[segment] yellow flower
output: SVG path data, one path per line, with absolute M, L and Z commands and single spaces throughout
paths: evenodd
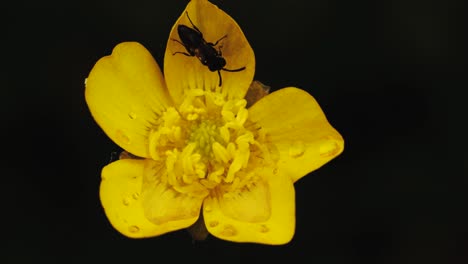
M 113 141 L 128 152 L 143 159 L 121 159 L 103 167 L 100 198 L 106 214 L 113 227 L 126 236 L 134 238 L 152 237 L 191 226 L 199 217 L 201 210 L 208 232 L 219 238 L 237 242 L 252 242 L 270 244 L 284 244 L 291 240 L 295 227 L 295 196 L 293 183 L 323 165 L 342 152 L 344 144 L 342 137 L 329 123 L 314 98 L 300 89 L 288 87 L 269 94 L 247 109 L 244 97 L 253 79 L 255 67 L 254 53 L 241 30 L 231 17 L 206 0 L 192 0 L 173 27 L 169 37 L 164 60 L 164 78 L 152 56 L 142 45 L 132 42 L 121 43 L 114 48 L 112 55 L 101 58 L 95 65 L 86 81 L 86 101 L 95 120 Z M 198 58 L 176 53 L 186 52 L 177 32 L 178 25 L 192 26 L 188 18 L 202 33 L 205 40 L 212 43 L 226 35 L 215 47 L 225 59 L 227 69 L 246 68 L 237 72 L 211 72 Z

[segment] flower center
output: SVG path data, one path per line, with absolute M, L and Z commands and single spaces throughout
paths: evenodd
M 245 99 L 225 100 L 221 94 L 197 89 L 187 91 L 185 99 L 177 110 L 171 106 L 164 112 L 160 121 L 150 132 L 149 141 L 149 152 L 152 159 L 156 160 L 165 161 L 166 172 L 160 177 L 180 193 L 186 193 L 196 196 L 206 196 L 211 191 L 231 192 L 247 186 L 258 178 L 254 170 L 272 162 L 269 151 L 264 143 L 265 135 L 260 127 L 248 120 L 248 112 Z
M 213 158 L 212 147 L 215 142 L 222 144 L 226 144 L 219 134 L 219 130 L 217 125 L 211 120 L 201 120 L 199 124 L 194 124 L 189 131 L 190 131 L 188 138 L 188 142 L 195 142 L 197 143 L 195 151 L 199 153 L 206 158 Z

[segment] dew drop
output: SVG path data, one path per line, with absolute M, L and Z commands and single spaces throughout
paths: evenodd
M 138 230 L 140 230 L 138 226 L 133 225 L 131 226 L 130 226 L 128 230 L 129 230 L 130 233 L 135 233 L 140 231 Z
M 134 193 L 133 192 L 132 197 L 134 200 L 138 200 L 139 196 L 139 193 L 135 192 L 137 193 Z
M 193 208 L 191 211 L 190 215 L 193 217 L 197 217 L 200 213 L 200 209 L 196 208 Z
M 125 144 L 129 144 L 130 142 L 130 140 L 128 136 L 124 134 L 124 132 L 120 130 L 119 129 L 116 133 L 116 137 L 117 141 L 121 142 Z
M 128 197 L 124 197 L 126 198 L 123 198 L 122 203 L 123 201 L 123 205 L 128 206 L 130 203 L 130 201 Z
M 133 120 L 137 118 L 137 117 L 136 113 L 132 112 L 128 113 L 129 118 Z
M 319 151 L 321 156 L 324 157 L 333 157 L 339 153 L 340 152 L 340 148 L 336 141 L 330 138 L 328 138 L 324 140 L 324 141 L 320 146 Z
M 290 146 L 289 151 L 289 155 L 294 158 L 297 158 L 303 155 L 305 151 L 305 147 L 304 143 L 300 141 L 296 141 Z
M 265 233 L 269 231 L 269 228 L 265 225 L 261 225 L 260 227 L 260 231 L 261 233 Z
M 211 206 L 205 206 L 204 208 L 205 212 L 211 212 L 212 210 Z
M 209 224 L 210 227 L 214 227 L 218 226 L 219 222 L 217 221 L 211 221 Z
M 237 230 L 231 225 L 225 225 L 223 231 L 222 230 L 221 235 L 226 236 L 228 237 L 233 236 L 237 234 Z

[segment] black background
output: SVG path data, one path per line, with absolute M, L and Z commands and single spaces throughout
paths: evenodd
M 281 247 L 226 242 L 210 237 L 206 241 L 193 243 L 185 230 L 146 240 L 131 240 L 120 235 L 108 223 L 98 198 L 101 168 L 108 163 L 112 152 L 120 150 L 106 136 L 92 119 L 84 100 L 84 81 L 95 62 L 122 41 L 138 41 L 147 47 L 161 66 L 169 30 L 186 5 L 186 1 L 119 1 L 24 1 L 2 6 L 2 94 L 0 108 L 2 115 L 2 152 L 1 215 L 3 244 L 0 259 L 6 258 L 6 263 L 36 263 L 40 260 L 50 263 L 83 263 L 90 262 L 123 263 L 183 261 L 243 262 L 253 260 L 265 261 L 275 259 L 306 263 L 468 263 L 467 168 L 464 91 L 467 87 L 462 70 L 467 44 L 463 26 L 464 7 L 462 2 L 412 0 L 384 1 L 291 0 L 285 1 L 214 1 L 240 24 L 256 55 L 256 78 L 277 90 L 286 86 L 296 86 L 306 90 L 318 100 L 331 123 L 345 137 L 346 147 L 343 154 L 322 168 L 296 183 L 297 232 L 291 243 Z

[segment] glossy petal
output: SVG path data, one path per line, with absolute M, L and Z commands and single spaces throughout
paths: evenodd
M 178 219 L 172 218 L 170 220 L 156 224 L 148 219 L 145 214 L 145 193 L 142 193 L 142 187 L 144 175 L 148 173 L 148 167 L 152 168 L 149 160 L 123 159 L 125 160 L 119 160 L 108 165 L 102 170 L 102 180 L 100 188 L 100 198 L 106 214 L 110 222 L 114 228 L 124 235 L 133 238 L 142 238 L 156 236 L 172 231 L 187 227 L 194 223 L 198 217 L 198 212 L 196 217 Z M 161 205 L 156 204 L 155 207 L 162 208 Z M 166 203 L 167 208 L 172 204 Z M 179 201 L 171 201 L 176 203 Z
M 121 147 L 133 154 L 142 157 L 148 157 L 148 130 L 156 121 L 162 110 L 172 103 L 166 89 L 164 80 L 160 69 L 149 52 L 141 44 L 134 42 L 126 42 L 118 45 L 114 48 L 112 55 L 101 58 L 95 65 L 86 81 L 86 88 L 85 93 L 86 101 L 93 116 L 96 121 L 110 138 Z
M 167 45 L 164 63 L 164 72 L 167 84 L 170 89 L 170 93 L 177 105 L 181 103 L 185 89 L 192 88 L 196 88 L 214 91 L 221 91 L 230 98 L 243 98 L 253 78 L 255 69 L 255 61 L 254 54 L 252 49 L 240 28 L 237 24 L 231 17 L 214 5 L 205 0 L 192 0 L 188 5 L 175 24 L 171 31 Z M 184 46 L 177 41 L 181 40 L 178 34 L 178 25 L 184 25 L 193 28 L 188 18 L 189 16 L 194 25 L 199 29 L 206 41 L 214 44 L 218 40 L 225 36 L 215 47 L 217 50 L 221 50 L 223 56 L 227 63 L 225 68 L 230 69 L 235 69 L 246 67 L 243 71 L 233 72 L 221 71 L 222 81 L 221 87 L 218 86 L 219 82 L 218 72 L 211 72 L 206 65 L 205 67 L 197 57 L 186 56 L 182 54 L 173 54 L 176 52 L 188 52 Z
M 166 178 L 166 174 L 165 163 L 157 162 L 152 160 L 148 160 L 142 187 L 142 202 L 146 218 L 155 224 L 162 227 L 164 226 L 167 232 L 178 229 L 190 226 L 198 219 L 201 207 L 204 197 L 200 196 L 196 197 L 191 195 L 178 192 L 163 179 Z
M 260 181 L 248 191 L 242 192 L 233 199 L 230 195 L 225 196 L 221 195 L 214 195 L 206 199 L 204 205 L 204 218 L 208 231 L 213 235 L 221 239 L 237 242 L 249 242 L 269 244 L 275 245 L 288 243 L 292 238 L 294 234 L 295 224 L 295 196 L 293 183 L 290 177 L 286 175 L 274 174 L 270 172 L 265 171 L 263 175 L 269 175 L 262 181 Z
M 317 169 L 341 153 L 344 148 L 344 141 L 341 136 L 329 123 L 320 107 L 313 97 L 306 92 L 296 88 L 284 88 L 268 95 L 260 100 L 249 109 L 249 117 L 252 121 L 257 122 L 268 135 L 268 141 L 274 145 L 279 152 L 278 168 L 281 172 L 291 176 L 294 181 Z

